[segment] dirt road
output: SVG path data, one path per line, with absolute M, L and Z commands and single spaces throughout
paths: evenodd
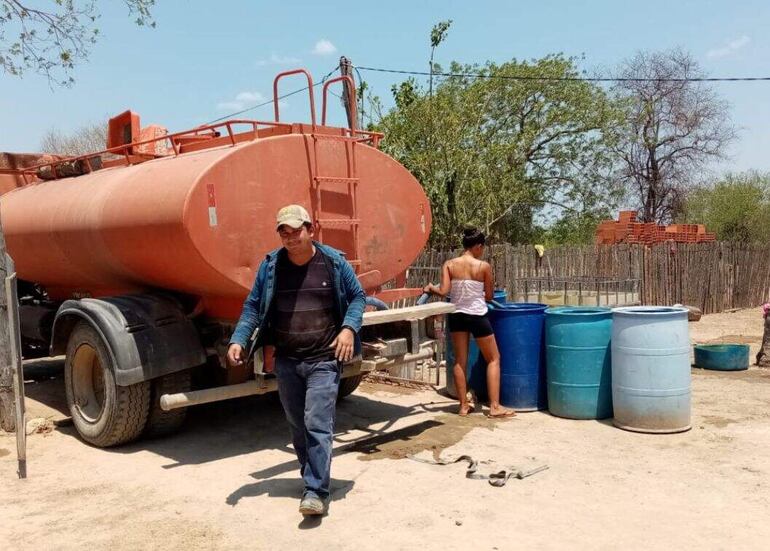
M 301 486 L 282 411 L 276 398 L 249 399 L 196 408 L 182 434 L 105 451 L 81 443 L 71 427 L 43 427 L 29 438 L 29 480 L 16 480 L 14 436 L 0 433 L 0 549 L 290 549 L 470 549 L 661 548 L 756 549 L 768 545 L 770 527 L 770 371 L 753 368 L 743 373 L 693 371 L 693 430 L 676 435 L 643 435 L 615 429 L 610 422 L 564 420 L 539 411 L 496 423 L 477 413 L 465 419 L 452 415 L 456 404 L 433 391 L 416 391 L 381 385 L 365 385 L 339 406 L 333 476 L 333 499 L 329 516 L 318 522 L 306 521 L 296 512 Z M 549 470 L 499 488 L 464 477 L 464 465 L 431 466 L 404 457 L 420 451 L 467 454 L 503 467 L 549 465 Z M 762 330 L 761 314 L 756 310 L 708 316 L 690 326 L 693 341 L 708 342 L 732 334 L 758 347 Z M 61 376 L 56 362 L 30 369 L 29 375 L 39 381 L 27 385 L 32 414 L 59 416 Z

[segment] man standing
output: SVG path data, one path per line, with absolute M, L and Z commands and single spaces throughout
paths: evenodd
M 339 251 L 312 240 L 313 226 L 307 211 L 300 205 L 288 205 L 277 213 L 276 229 L 284 246 L 269 253 L 261 264 L 252 289 L 244 304 L 243 310 L 230 342 L 227 357 L 231 365 L 239 365 L 248 360 L 248 351 L 269 342 L 275 347 L 275 367 L 280 398 L 289 424 L 305 487 L 299 510 L 304 515 L 323 515 L 328 505 L 335 409 L 343 361 L 349 361 L 353 356 L 365 306 L 365 295 L 352 268 Z

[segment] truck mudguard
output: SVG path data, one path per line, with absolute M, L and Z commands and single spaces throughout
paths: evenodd
M 51 355 L 65 354 L 70 333 L 79 321 L 87 321 L 98 331 L 108 348 L 113 361 L 116 383 L 120 386 L 127 386 L 200 365 L 206 361 L 206 355 L 195 326 L 185 315 L 178 303 L 171 298 L 159 295 L 126 295 L 98 299 L 88 298 L 64 301 L 57 312 L 52 332 Z

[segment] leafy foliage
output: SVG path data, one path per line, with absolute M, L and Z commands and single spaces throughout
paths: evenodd
M 450 73 L 474 73 L 497 77 L 526 77 L 522 79 L 447 77 L 438 78 L 432 97 L 412 78 L 392 87 L 396 107 L 381 116 L 377 127 L 386 133 L 383 148 L 407 167 L 423 185 L 431 202 L 434 219 L 432 244 L 442 246 L 455 245 L 463 225 L 470 224 L 484 228 L 491 237 L 513 242 L 529 240 L 532 236 L 534 214 L 547 205 L 578 212 L 605 204 L 614 204 L 621 192 L 609 180 L 612 165 L 611 146 L 622 113 L 599 87 L 585 81 L 548 79 L 579 76 L 575 59 L 552 55 L 532 62 L 513 60 L 507 63 L 464 66 L 453 62 Z
M 721 179 L 711 184 L 692 191 L 686 199 L 683 220 L 689 223 L 699 223 L 706 224 L 707 230 L 715 232 L 719 240 L 738 242 L 770 242 L 770 175 L 756 172 L 746 172 L 739 174 L 728 174 Z
M 91 47 L 97 40 L 100 31 L 96 25 L 100 15 L 95 0 L 54 0 L 50 8 L 37 10 L 21 0 L 0 0 L 0 66 L 8 74 L 20 77 L 29 70 L 46 76 L 50 83 L 67 86 L 74 82 L 72 72 L 77 63 L 88 58 Z M 137 25 L 156 27 L 151 12 L 156 0 L 123 0 Z

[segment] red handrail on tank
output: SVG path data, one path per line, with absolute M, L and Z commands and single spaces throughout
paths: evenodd
M 191 130 L 187 130 L 121 145 L 95 152 L 73 157 L 69 157 L 36 165 L 23 169 L 16 170 L 15 173 L 28 173 L 35 174 L 39 170 L 46 167 L 50 167 L 55 180 L 59 178 L 55 167 L 64 163 L 84 161 L 91 172 L 91 159 L 98 156 L 109 153 L 124 156 L 127 165 L 131 165 L 131 156 L 128 151 L 134 147 L 167 140 L 171 142 L 172 148 L 175 156 L 180 154 L 179 144 L 176 143 L 175 138 L 218 128 L 225 128 L 232 145 L 236 145 L 235 135 L 231 126 L 238 124 L 246 124 L 251 125 L 254 133 L 254 140 L 258 137 L 258 125 L 291 128 L 291 124 L 287 123 L 260 121 L 244 119 L 234 119 L 214 124 L 201 126 Z
M 278 82 L 282 77 L 298 74 L 304 74 L 307 80 L 310 106 L 311 120 L 312 126 L 316 127 L 316 122 L 314 100 L 313 90 L 314 86 L 312 76 L 304 69 L 297 69 L 279 73 L 274 79 L 273 85 L 275 122 L 280 122 L 279 113 Z
M 338 82 L 347 82 L 349 86 L 348 107 L 351 113 L 351 129 L 355 134 L 357 121 L 357 113 L 356 90 L 354 80 L 348 75 L 342 75 L 329 80 L 324 83 L 322 97 L 322 126 L 326 125 L 327 100 L 328 88 L 331 84 Z

